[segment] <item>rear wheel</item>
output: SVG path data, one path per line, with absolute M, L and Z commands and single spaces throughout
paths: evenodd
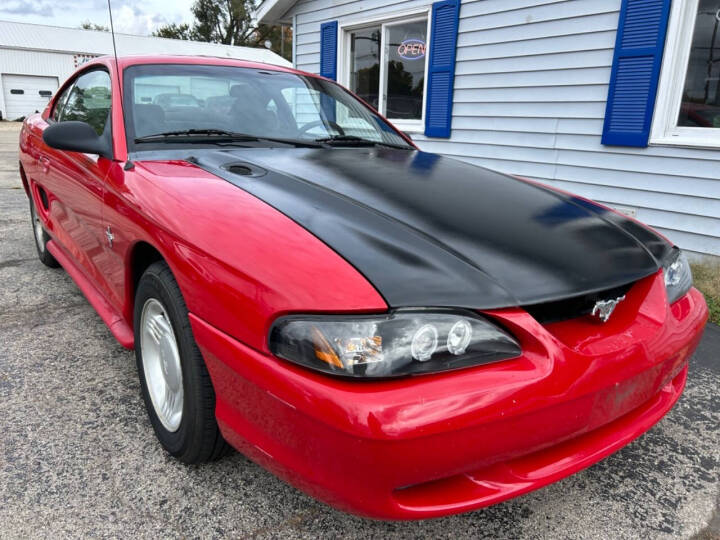
M 215 394 L 203 359 L 192 334 L 184 300 L 170 269 L 165 262 L 158 262 L 151 265 L 142 276 L 136 293 L 134 320 L 135 350 L 138 370 L 144 402 L 157 437 L 164 448 L 179 460 L 188 463 L 198 463 L 217 459 L 226 453 L 229 447 L 220 433 L 215 417 Z
M 47 232 L 45 231 L 44 226 L 37 213 L 34 202 L 31 197 L 30 202 L 30 208 L 31 222 L 33 229 L 33 234 L 38 255 L 39 260 L 45 265 L 52 268 L 56 268 L 60 266 L 56 259 L 53 256 L 47 249 L 47 244 L 50 238 Z

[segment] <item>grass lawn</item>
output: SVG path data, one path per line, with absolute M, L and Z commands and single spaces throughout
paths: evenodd
M 691 264 L 693 274 L 694 286 L 704 294 L 710 311 L 710 321 L 716 324 L 720 325 L 720 264 L 716 263 L 706 263 L 702 264 Z

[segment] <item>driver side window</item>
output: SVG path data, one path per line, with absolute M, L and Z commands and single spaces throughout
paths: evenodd
M 109 74 L 102 70 L 95 70 L 81 75 L 72 87 L 58 114 L 57 121 L 69 121 L 73 120 L 85 122 L 91 126 L 98 135 L 103 135 L 109 116 L 111 101 L 111 84 Z
M 74 86 L 74 81 L 66 88 L 56 101 L 52 112 L 50 118 L 57 122 L 62 114 L 62 110 L 67 99 Z

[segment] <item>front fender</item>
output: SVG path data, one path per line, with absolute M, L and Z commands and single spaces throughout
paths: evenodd
M 281 213 L 253 196 L 210 174 L 185 162 L 135 162 L 135 169 L 110 176 L 106 198 L 106 220 L 115 233 L 115 249 L 122 258 L 123 276 L 114 278 L 114 286 L 125 305 L 123 312 L 132 321 L 132 279 L 128 276 L 133 245 L 140 240 L 154 246 L 167 262 L 176 277 L 189 311 L 242 342 L 258 350 L 267 350 L 266 335 L 275 317 L 292 312 L 380 312 L 388 309 L 382 297 L 358 271 L 318 239 Z

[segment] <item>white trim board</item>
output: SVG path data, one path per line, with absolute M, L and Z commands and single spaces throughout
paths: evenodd
M 671 9 L 661 72 L 651 130 L 649 144 L 654 145 L 664 145 L 709 148 L 720 148 L 720 128 L 686 127 L 677 125 L 688 66 L 698 8 L 699 0 L 688 0 L 684 2 L 673 2 Z

